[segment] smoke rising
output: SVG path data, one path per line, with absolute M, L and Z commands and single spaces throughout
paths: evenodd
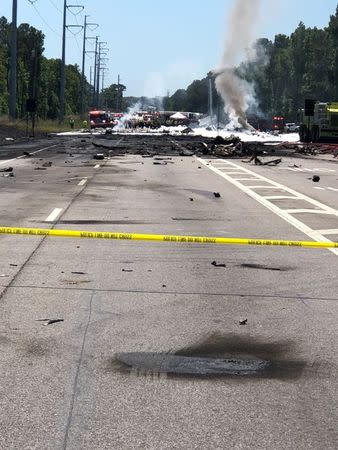
M 233 127 L 250 128 L 245 113 L 248 107 L 248 95 L 250 90 L 247 82 L 239 78 L 235 72 L 235 67 L 238 63 L 240 59 L 250 46 L 258 19 L 258 13 L 261 0 L 236 0 L 228 22 L 228 32 L 225 41 L 224 53 L 219 68 L 215 70 L 216 78 L 216 89 L 223 99 L 225 104 L 225 111 L 229 116 Z

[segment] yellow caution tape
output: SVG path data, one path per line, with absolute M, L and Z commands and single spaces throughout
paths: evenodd
M 7 227 L 0 227 L 0 234 L 26 235 L 33 236 L 48 236 L 76 238 L 99 239 L 126 240 L 158 241 L 163 242 L 206 244 L 244 245 L 267 246 L 285 246 L 298 247 L 321 248 L 338 248 L 338 242 L 291 241 L 287 240 L 248 239 L 236 238 L 212 237 L 181 236 L 173 235 L 142 234 L 109 232 L 84 231 L 49 229 L 25 228 Z

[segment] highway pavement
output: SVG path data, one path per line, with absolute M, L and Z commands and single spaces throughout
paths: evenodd
M 217 246 L 208 244 L 187 244 L 0 235 L 0 449 L 337 449 L 337 386 L 338 250 L 289 247 Z M 23 156 L 23 146 L 0 149 L 0 169 L 12 166 L 15 177 L 0 171 L 1 224 L 5 226 L 141 233 L 299 240 L 338 240 L 338 164 L 333 160 L 286 158 L 277 167 L 257 166 L 239 159 L 223 160 L 200 157 L 170 157 L 158 160 L 130 154 L 95 160 L 90 138 L 60 138 L 42 141 L 27 148 L 32 156 Z M 321 176 L 318 184 L 312 181 L 313 174 Z

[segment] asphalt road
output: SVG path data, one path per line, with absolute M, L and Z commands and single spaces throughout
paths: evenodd
M 0 235 L 0 449 L 337 449 L 337 385 L 338 253 L 323 249 L 219 246 L 145 242 L 88 240 Z M 175 156 L 164 165 L 154 165 L 154 159 L 127 154 L 95 162 L 91 143 L 77 138 L 41 142 L 28 151 L 42 150 L 30 157 L 8 160 L 22 155 L 22 147 L 1 151 L 0 168 L 13 166 L 15 177 L 0 172 L 1 225 L 46 228 L 302 240 L 338 239 L 338 165 L 330 161 L 286 159 L 277 167 L 256 166 L 237 160 L 224 161 Z M 322 177 L 318 184 L 310 180 L 315 173 Z M 46 326 L 47 319 L 64 319 Z

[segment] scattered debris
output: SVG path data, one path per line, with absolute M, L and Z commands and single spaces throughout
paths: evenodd
M 86 272 L 78 271 L 73 271 L 70 273 L 75 274 L 82 275 L 86 275 L 87 273 Z
M 215 197 L 216 198 L 221 198 L 221 194 L 219 192 L 215 192 L 213 193 Z
M 193 156 L 195 153 L 193 151 L 187 150 L 183 148 L 183 149 L 180 150 L 179 155 L 180 156 Z
M 50 161 L 48 162 L 46 162 L 42 164 L 42 167 L 51 167 L 52 166 L 52 162 Z
M 267 266 L 265 265 L 250 263 L 244 263 L 240 265 L 240 267 L 245 268 L 256 269 L 265 270 L 280 271 L 287 270 L 286 268 L 274 267 Z
M 99 160 L 104 160 L 104 154 L 102 153 L 98 153 L 94 155 L 94 159 Z
M 28 151 L 24 151 L 23 154 L 23 155 L 27 157 L 31 157 L 31 155 Z
M 190 198 L 190 201 L 193 202 L 195 200 L 192 198 Z
M 214 260 L 211 264 L 215 267 L 224 268 L 226 268 L 226 264 L 222 263 L 218 263 L 215 261 Z
M 19 265 L 15 264 L 10 264 L 11 267 L 17 267 Z
M 314 175 L 312 179 L 313 182 L 319 182 L 320 181 L 320 177 L 318 175 Z
M 192 128 L 188 127 L 186 128 L 180 132 L 183 134 L 187 134 L 195 132 L 194 131 Z
M 156 165 L 167 165 L 167 162 L 165 161 L 160 162 L 158 161 L 154 161 L 153 164 Z
M 130 273 L 134 271 L 131 269 L 122 269 L 122 272 L 126 272 Z
M 6 137 L 5 140 L 5 141 L 9 141 L 10 142 L 15 140 L 15 139 L 10 137 Z
M 45 322 L 41 325 L 45 326 L 56 323 L 61 322 L 65 321 L 64 320 L 64 319 L 59 318 L 57 319 L 37 319 L 37 321 Z
M 246 325 L 248 320 L 249 319 L 241 319 L 240 321 L 239 319 L 239 324 L 242 325 Z
M 164 284 L 161 286 L 164 288 L 167 286 Z
M 45 167 L 35 167 L 34 170 L 47 170 L 47 168 Z
M 8 168 L 0 169 L 0 172 L 12 172 L 13 171 L 13 167 L 6 167 Z

